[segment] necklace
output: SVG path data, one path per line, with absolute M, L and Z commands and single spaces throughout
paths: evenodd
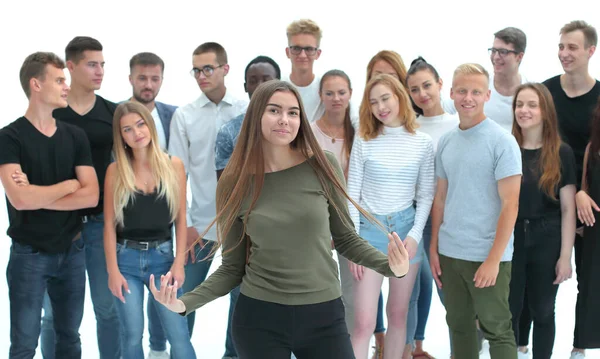
M 327 134 L 331 137 L 331 141 L 333 145 L 334 144 L 336 143 L 336 137 L 338 137 L 340 131 L 334 134 L 333 132 L 327 123 L 327 122 L 324 117 L 321 121 L 326 127 Z M 343 128 L 342 126 L 342 130 L 343 132 Z

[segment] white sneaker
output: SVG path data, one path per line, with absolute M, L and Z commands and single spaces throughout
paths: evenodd
M 575 351 L 571 353 L 570 359 L 583 359 L 585 358 L 585 354 L 581 352 L 577 351 Z
M 529 348 L 526 352 L 518 351 L 518 359 L 526 359 L 530 358 L 530 351 Z
M 158 351 L 150 350 L 149 355 L 148 353 L 147 359 L 170 359 L 169 353 L 166 351 Z

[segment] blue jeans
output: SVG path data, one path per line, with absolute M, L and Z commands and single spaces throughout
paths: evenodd
M 160 352 L 166 350 L 166 344 L 167 338 L 161 323 L 157 307 L 161 305 L 153 300 L 148 300 L 147 305 L 148 328 L 149 334 L 149 345 L 151 350 Z
M 83 316 L 83 311 L 85 296 L 85 270 L 84 241 L 80 238 L 72 243 L 68 251 L 58 254 L 41 253 L 31 246 L 13 242 L 10 251 L 10 257 L 7 269 L 7 278 L 10 306 L 10 332 L 11 344 L 8 358 L 15 359 L 33 358 L 37 347 L 41 328 L 41 315 L 43 303 L 46 292 L 48 293 L 48 300 L 52 302 L 54 315 L 58 320 L 53 323 L 56 334 L 52 354 L 59 358 L 81 358 L 81 343 L 79 335 L 79 329 Z
M 142 340 L 144 327 L 144 286 L 149 287 L 150 274 L 155 276 L 155 285 L 160 288 L 160 277 L 169 271 L 174 261 L 172 241 L 167 241 L 155 248 L 147 250 L 141 250 L 129 248 L 117 243 L 117 262 L 121 273 L 127 281 L 130 293 L 124 292 L 125 304 L 115 297 L 114 301 L 123 332 L 123 340 L 122 345 L 123 359 L 144 359 Z M 196 359 L 196 354 L 191 343 L 186 318 L 169 310 L 155 301 L 153 296 L 149 295 L 148 300 L 153 302 L 159 318 L 171 347 L 171 354 L 173 359 Z M 183 294 L 180 288 L 178 295 Z
M 213 257 L 207 258 L 215 244 L 214 241 L 204 240 L 203 238 L 203 245 L 202 249 L 199 245 L 195 245 L 196 263 L 188 263 L 185 267 L 185 274 L 186 278 L 181 290 L 185 293 L 192 291 L 205 280 L 210 269 Z M 195 321 L 195 311 L 188 314 L 187 316 L 189 335 L 191 337 L 193 333 L 193 329 Z
M 385 333 L 386 328 L 385 328 L 383 312 L 384 314 L 384 302 L 382 293 L 380 290 L 380 294 L 378 302 L 377 315 L 376 320 L 376 324 L 374 332 L 375 334 L 380 333 Z
M 429 218 L 424 228 L 422 240 L 423 244 L 423 259 L 421 263 L 410 300 L 407 322 L 407 330 L 406 343 L 412 345 L 417 340 L 421 341 L 424 340 L 425 329 L 429 314 L 432 295 L 432 282 L 433 280 L 428 259 L 428 254 L 431 238 L 431 219 Z
M 97 325 L 97 339 L 100 359 L 119 359 L 121 355 L 121 334 L 119 329 L 119 322 L 114 303 L 113 296 L 108 287 L 108 276 L 104 251 L 103 236 L 104 215 L 100 214 L 88 216 L 83 228 L 82 236 L 85 246 L 85 265 L 87 272 L 91 297 Z M 52 309 L 45 306 L 42 321 L 42 334 L 41 339 L 42 353 L 52 353 L 55 351 L 50 346 L 54 343 L 53 336 L 53 324 Z M 44 355 L 44 359 L 54 359 L 54 357 Z
M 232 335 L 232 324 L 233 316 L 238 298 L 240 294 L 240 288 L 239 286 L 235 288 L 230 292 L 230 303 L 228 319 L 228 323 L 226 335 L 225 352 L 224 357 L 227 358 L 231 357 L 232 358 L 237 358 L 238 356 L 234 343 Z

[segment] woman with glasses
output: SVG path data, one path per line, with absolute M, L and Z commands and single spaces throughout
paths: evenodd
M 104 243 L 109 281 L 108 285 L 114 296 L 123 335 L 122 350 L 123 359 L 144 359 L 142 340 L 144 325 L 143 312 L 144 290 L 155 275 L 160 276 L 170 272 L 177 284 L 176 292 L 181 293 L 180 287 L 184 281 L 184 262 L 186 243 L 186 176 L 183 162 L 176 157 L 172 157 L 161 150 L 153 117 L 144 105 L 135 102 L 126 102 L 119 105 L 114 114 L 113 129 L 115 161 L 107 169 L 105 185 L 104 212 L 105 216 Z M 191 343 L 186 319 L 154 303 L 163 328 L 171 347 L 171 354 L 174 359 L 197 358 Z M 177 254 L 173 256 L 172 228 L 174 224 L 177 241 Z M 151 295 L 148 300 L 155 300 Z

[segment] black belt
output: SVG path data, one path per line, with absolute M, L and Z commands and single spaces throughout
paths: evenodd
M 155 248 L 166 242 L 172 239 L 167 239 L 148 241 L 145 242 L 125 239 L 117 239 L 117 243 L 121 244 L 126 248 L 141 250 L 147 250 Z

